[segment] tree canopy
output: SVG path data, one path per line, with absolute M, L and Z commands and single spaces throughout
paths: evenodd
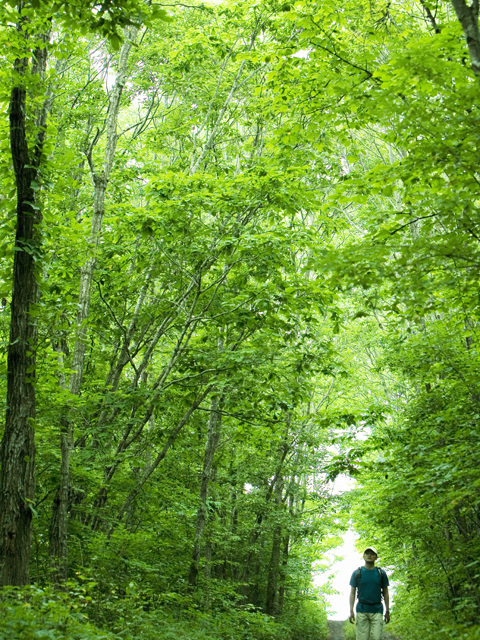
M 396 583 L 394 631 L 407 640 L 477 637 L 480 629 L 478 404 L 479 118 L 480 40 L 477 3 L 453 2 L 255 2 L 251 0 L 159 4 L 152 2 L 5 2 L 0 10 L 2 130 L 1 144 L 0 401 L 4 427 L 0 451 L 0 606 L 5 613 L 4 637 L 54 628 L 64 619 L 63 638 L 184 636 L 260 639 L 327 638 L 325 601 L 312 580 L 318 562 L 350 525 L 382 550 L 382 561 Z M 342 496 L 332 491 L 332 482 L 340 473 L 356 478 L 356 489 Z M 22 616 L 27 604 L 36 615 Z

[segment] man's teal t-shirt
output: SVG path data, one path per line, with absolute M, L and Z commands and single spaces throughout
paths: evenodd
M 356 608 L 356 612 L 375 613 L 383 613 L 383 606 L 381 601 L 382 593 L 382 588 L 389 587 L 389 580 L 385 573 L 379 571 L 376 567 L 371 570 L 361 566 L 361 574 L 357 582 L 356 577 L 356 571 L 353 572 L 350 582 L 350 587 L 356 587 L 358 600 Z M 380 573 L 383 575 L 381 579 Z

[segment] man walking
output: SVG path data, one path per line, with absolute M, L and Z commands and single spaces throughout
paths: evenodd
M 352 575 L 350 582 L 351 589 L 350 594 L 350 615 L 349 619 L 352 624 L 356 621 L 356 640 L 381 640 L 383 629 L 383 615 L 382 594 L 385 604 L 385 612 L 384 616 L 386 624 L 390 621 L 389 602 L 389 594 L 388 589 L 389 581 L 385 571 L 375 566 L 378 554 L 375 548 L 367 547 L 363 553 L 364 566 L 356 570 Z M 355 598 L 358 590 L 358 600 L 356 608 L 356 617 L 354 610 Z

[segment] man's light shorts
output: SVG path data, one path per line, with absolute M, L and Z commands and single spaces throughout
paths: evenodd
M 356 640 L 381 640 L 383 631 L 383 613 L 374 613 L 356 612 Z

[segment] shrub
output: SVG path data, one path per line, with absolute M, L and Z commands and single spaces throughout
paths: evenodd
M 326 609 L 323 602 L 310 599 L 306 599 L 300 602 L 299 607 L 293 611 L 288 611 L 281 617 L 280 622 L 287 627 L 289 640 L 323 640 L 328 636 L 327 623 L 327 616 Z
M 355 640 L 356 636 L 355 628 L 355 624 L 350 623 L 348 619 L 344 624 L 344 628 L 345 640 Z
M 41 589 L 34 586 L 30 586 L 22 589 L 7 587 L 0 591 L 0 640 L 114 640 L 114 636 L 95 627 L 88 619 L 83 610 L 88 601 L 84 597 L 78 596 L 73 598 L 66 593 L 57 593 L 50 589 Z

